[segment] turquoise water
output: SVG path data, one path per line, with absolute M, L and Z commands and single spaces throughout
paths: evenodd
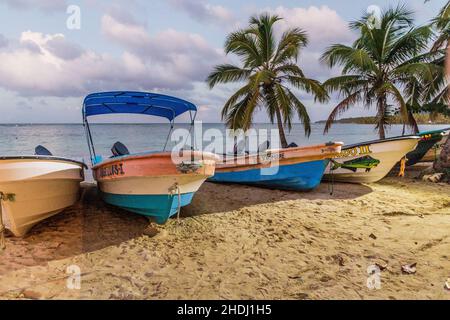
M 83 126 L 79 124 L 22 124 L 18 125 L 10 124 L 2 124 L 0 128 L 0 155 L 16 155 L 33 154 L 35 145 L 41 144 L 48 148 L 54 155 L 67 157 L 79 160 L 83 160 L 90 165 L 88 150 Z M 111 155 L 110 149 L 113 143 L 118 140 L 124 143 L 132 153 L 153 150 L 161 150 L 164 145 L 170 127 L 166 124 L 92 124 L 91 126 L 97 153 L 107 157 Z M 347 144 L 376 139 L 377 135 L 372 125 L 342 124 L 335 124 L 327 135 L 322 134 L 324 124 L 313 124 L 311 136 L 307 139 L 303 133 L 303 127 L 299 124 L 295 124 L 287 137 L 288 142 L 294 142 L 300 145 L 310 145 L 330 141 L 342 141 Z M 392 125 L 388 132 L 388 136 L 397 136 L 402 134 L 402 125 Z M 450 125 L 420 125 L 421 131 L 446 128 Z M 224 131 L 225 127 L 220 124 L 203 124 L 203 131 L 214 128 Z M 256 124 L 255 129 L 269 129 L 274 127 L 269 124 Z M 173 129 L 180 128 L 188 129 L 189 125 L 179 124 Z M 169 150 L 174 143 L 168 143 Z

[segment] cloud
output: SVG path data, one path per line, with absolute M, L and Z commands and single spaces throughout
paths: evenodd
M 71 96 L 82 95 L 90 87 L 98 86 L 101 81 L 107 80 L 108 64 L 115 62 L 106 55 L 100 55 L 85 50 L 78 58 L 71 60 L 66 60 L 59 55 L 55 55 L 52 43 L 56 40 L 60 45 L 67 41 L 62 34 L 48 35 L 36 32 L 27 31 L 22 33 L 18 41 L 4 50 L 0 50 L 0 86 L 11 91 L 17 92 L 23 96 Z
M 212 66 L 222 61 L 223 57 L 219 50 L 212 47 L 199 35 L 168 29 L 151 36 L 144 26 L 130 19 L 118 19 L 106 14 L 102 20 L 102 30 L 106 37 L 122 47 L 123 51 L 119 56 L 96 52 L 82 47 L 70 41 L 62 34 L 45 34 L 38 32 L 24 31 L 18 39 L 10 41 L 10 45 L 0 48 L 0 87 L 27 97 L 37 96 L 79 97 L 93 91 L 125 89 L 153 91 L 192 89 L 195 82 L 203 82 Z
M 215 23 L 220 22 L 218 23 L 227 24 L 234 23 L 234 18 L 232 13 L 226 8 L 222 6 L 218 5 L 212 5 L 203 0 L 169 0 L 170 4 L 177 9 L 185 11 L 189 16 L 195 20 L 200 22 Z
M 66 0 L 1 0 L 9 6 L 15 9 L 24 10 L 32 10 L 37 9 L 46 12 L 65 11 L 67 7 L 67 3 Z
M 175 84 L 180 87 L 189 87 L 191 82 L 198 81 L 204 81 L 208 73 L 214 65 L 222 60 L 223 56 L 220 50 L 211 47 L 205 39 L 199 35 L 185 32 L 180 32 L 173 29 L 164 30 L 154 35 L 150 35 L 144 25 L 129 19 L 124 20 L 108 14 L 102 17 L 102 31 L 105 36 L 112 41 L 121 46 L 126 50 L 125 56 L 128 66 L 134 70 L 144 67 L 150 70 L 151 75 L 155 76 L 159 74 L 160 77 Z
M 279 37 L 285 31 L 290 28 L 301 28 L 307 32 L 309 42 L 307 47 L 301 51 L 299 58 L 299 64 L 305 72 L 306 76 L 323 81 L 337 74 L 338 70 L 334 69 L 331 70 L 327 67 L 319 62 L 319 60 L 326 47 L 334 43 L 349 43 L 354 39 L 354 35 L 348 27 L 348 23 L 342 19 L 336 11 L 325 5 L 319 7 L 315 6 L 311 6 L 306 8 L 298 7 L 291 8 L 280 6 L 273 8 L 267 8 L 258 12 L 268 12 L 284 18 L 276 24 L 276 33 Z
M 83 49 L 78 45 L 68 42 L 62 34 L 59 34 L 52 37 L 46 42 L 45 46 L 51 54 L 52 54 L 56 57 L 60 58 L 64 60 L 72 60 L 80 57 L 83 53 Z
M 7 38 L 4 35 L 0 34 L 0 48 L 2 48 L 7 46 L 9 42 Z
M 266 10 L 283 18 L 278 24 L 279 31 L 283 31 L 289 28 L 298 27 L 303 29 L 308 33 L 309 39 L 309 48 L 316 49 L 320 49 L 333 43 L 347 43 L 353 39 L 353 35 L 348 27 L 348 23 L 341 18 L 335 10 L 331 9 L 327 6 L 315 7 L 317 6 L 311 6 L 307 8 L 302 8 L 298 7 L 294 8 L 288 8 L 281 6 L 274 9 Z

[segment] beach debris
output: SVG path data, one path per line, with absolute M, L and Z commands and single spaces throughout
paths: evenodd
M 375 240 L 377 239 L 377 236 L 372 233 L 368 236 L 371 238 Z
M 441 181 L 442 177 L 443 179 L 444 173 L 434 173 L 436 174 L 424 175 L 422 179 L 425 181 L 430 182 L 436 183 L 440 181 Z
M 410 274 L 415 274 L 417 270 L 416 267 L 417 263 L 414 263 L 410 264 L 402 265 L 402 267 L 401 268 L 403 273 Z
M 388 266 L 387 262 L 383 262 L 385 261 L 381 262 L 375 262 L 375 265 L 381 270 L 379 271 L 383 271 L 386 270 Z
M 448 278 L 444 285 L 444 287 L 446 290 L 450 291 L 450 278 Z

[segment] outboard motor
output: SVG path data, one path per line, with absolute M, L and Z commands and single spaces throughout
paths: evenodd
M 269 150 L 270 144 L 270 142 L 268 141 L 266 141 L 262 143 L 258 146 L 258 153 L 265 152 L 268 148 Z
M 118 156 L 129 155 L 130 153 L 127 147 L 122 143 L 118 141 L 113 145 L 113 146 L 111 149 L 113 156 Z
M 52 156 L 52 153 L 47 149 L 43 146 L 41 145 L 39 145 L 35 147 L 35 155 L 48 156 Z
M 245 143 L 246 142 L 241 140 L 239 143 L 235 143 L 234 145 L 233 152 L 235 156 L 238 155 L 245 153 L 245 147 L 246 147 Z

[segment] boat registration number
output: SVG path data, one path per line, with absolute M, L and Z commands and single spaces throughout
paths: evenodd
M 113 176 L 124 175 L 125 173 L 123 169 L 123 164 L 121 163 L 119 164 L 115 164 L 101 168 L 99 173 L 101 178 Z
M 362 155 L 371 154 L 372 152 L 370 149 L 370 145 L 362 145 L 364 146 L 359 146 L 348 149 L 342 150 L 339 154 L 334 157 L 336 158 L 341 158 L 352 157 Z
M 282 159 L 284 159 L 284 154 L 282 153 L 277 152 L 275 153 L 268 152 L 265 154 L 261 154 L 260 157 L 261 161 L 264 162 L 269 162 L 276 161 Z

